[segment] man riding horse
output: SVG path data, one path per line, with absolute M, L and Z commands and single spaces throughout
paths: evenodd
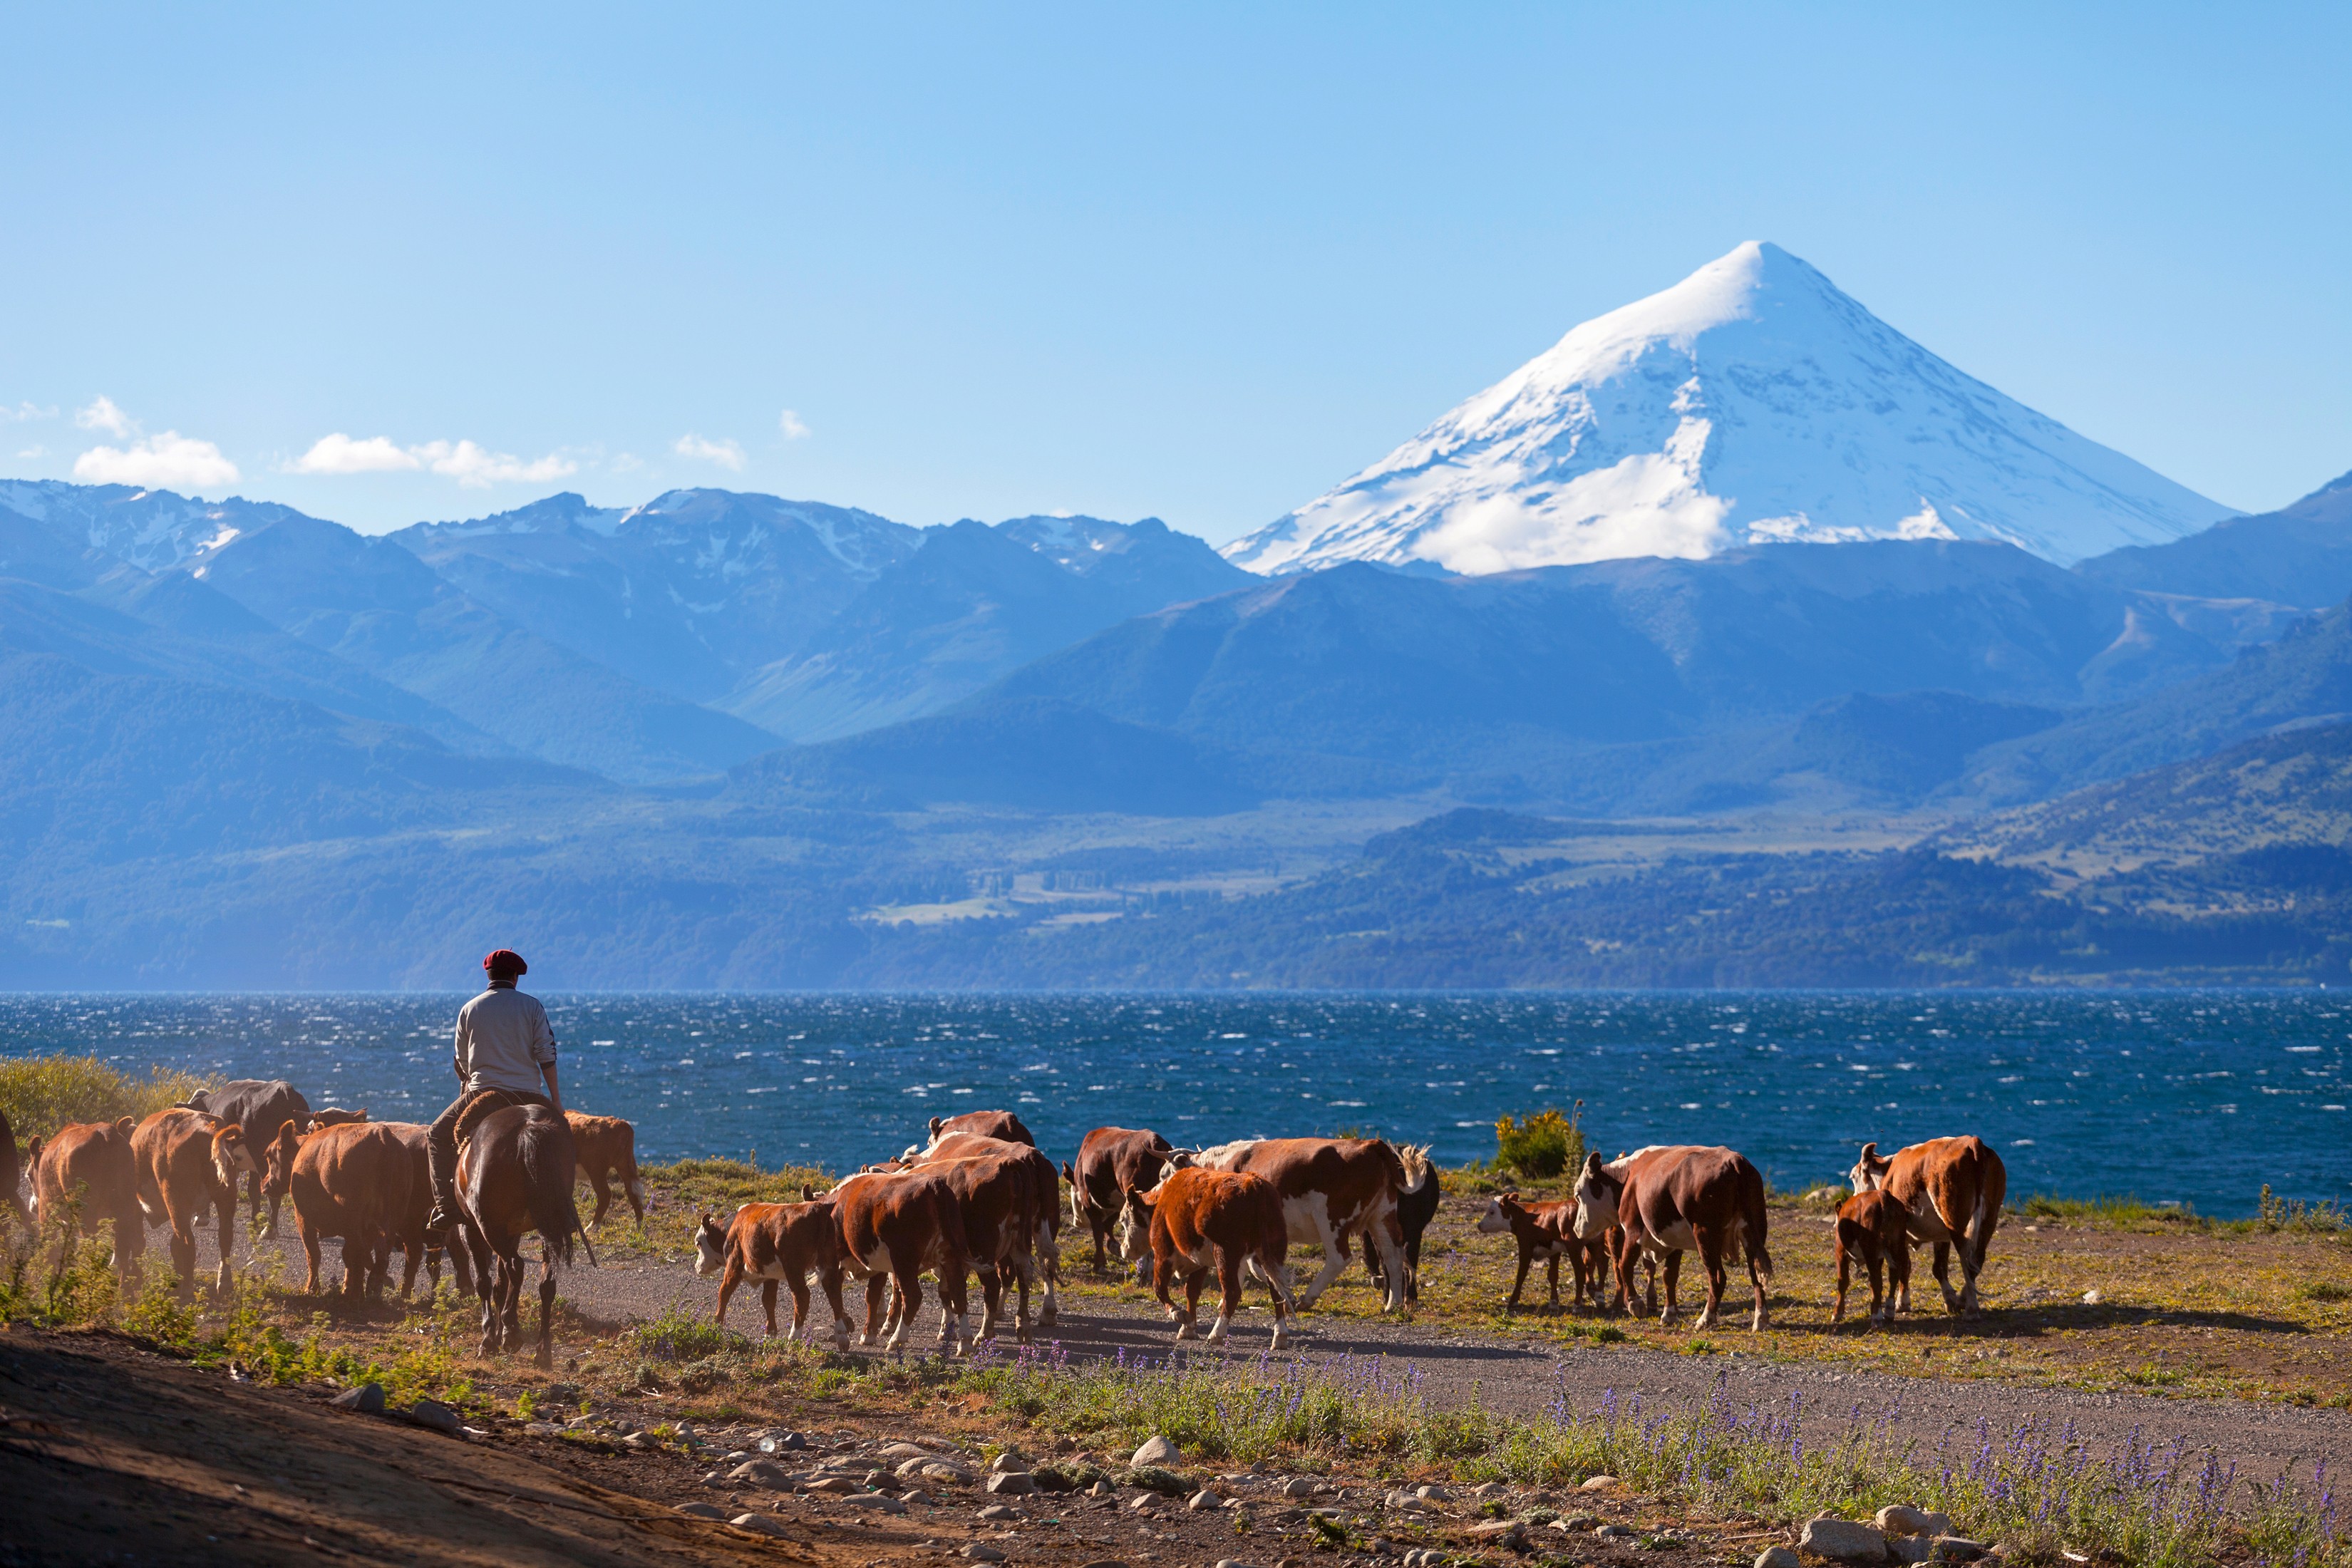
M 516 988 L 516 981 L 529 971 L 523 958 L 503 947 L 482 959 L 488 987 L 462 1006 L 455 1030 L 454 1068 L 463 1087 L 459 1095 L 428 1128 L 428 1162 L 436 1205 L 426 1229 L 445 1229 L 457 1224 L 460 1210 L 456 1190 L 459 1142 L 486 1115 L 508 1106 L 541 1105 L 562 1116 L 557 1065 L 557 1043 L 541 1003 Z

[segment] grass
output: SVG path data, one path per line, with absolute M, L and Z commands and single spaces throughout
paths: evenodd
M 126 1114 L 139 1119 L 183 1100 L 215 1080 L 196 1075 L 155 1068 L 144 1079 L 133 1078 L 91 1056 L 56 1055 L 0 1060 L 0 1109 L 20 1145 L 31 1135 L 48 1136 L 70 1123 L 110 1121 Z
M 594 1237 L 600 1256 L 692 1258 L 693 1233 L 701 1212 L 710 1212 L 723 1223 L 740 1205 L 751 1202 L 782 1203 L 802 1201 L 803 1184 L 813 1184 L 821 1191 L 831 1187 L 833 1177 L 820 1168 L 796 1165 L 769 1172 L 745 1162 L 728 1159 L 693 1159 L 640 1167 L 648 1200 L 643 1224 L 631 1223 L 626 1205 L 616 1205 Z

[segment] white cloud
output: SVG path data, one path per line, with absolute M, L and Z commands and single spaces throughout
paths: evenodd
M 577 463 L 556 453 L 528 461 L 508 454 L 491 453 L 467 438 L 456 442 L 434 441 L 408 450 L 435 473 L 456 479 L 463 487 L 480 488 L 501 482 L 544 482 L 566 477 L 576 471 Z
M 76 414 L 75 422 L 79 427 L 90 430 L 102 430 L 119 438 L 128 438 L 137 429 L 137 426 L 110 397 L 100 395 Z
M 780 431 L 786 440 L 796 440 L 807 437 L 811 433 L 808 426 L 794 410 L 788 408 L 782 411 L 779 421 Z
M 102 445 L 81 453 L 73 465 L 73 478 L 86 482 L 123 484 L 145 488 L 211 489 L 238 480 L 239 471 L 214 443 L 167 432 L 136 441 L 125 449 Z M 107 415 L 120 420 L 120 411 L 101 397 Z
M 286 467 L 289 472 L 324 475 L 343 475 L 417 469 L 424 465 L 419 457 L 383 437 L 356 439 L 338 431 L 320 438 L 307 452 Z
M 633 453 L 624 452 L 614 457 L 607 466 L 610 472 L 616 474 L 624 474 L 637 471 L 645 466 L 642 460 Z
M 733 471 L 740 471 L 745 466 L 745 455 L 740 445 L 732 439 L 710 440 L 695 434 L 689 433 L 679 437 L 673 445 L 673 450 L 681 457 L 712 462 Z
M 26 422 L 55 417 L 58 411 L 54 405 L 43 409 L 26 400 L 13 407 L 0 406 L 0 424 Z
M 16 457 L 21 459 L 37 458 L 45 455 L 45 448 L 39 445 L 18 450 Z

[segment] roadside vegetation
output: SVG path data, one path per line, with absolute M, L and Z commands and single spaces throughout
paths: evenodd
M 20 1146 L 29 1136 L 50 1136 L 63 1124 L 112 1121 L 123 1115 L 142 1117 L 184 1099 L 213 1081 L 202 1076 L 156 1068 L 142 1078 L 132 1077 L 92 1057 L 60 1054 L 0 1060 L 0 1109 Z

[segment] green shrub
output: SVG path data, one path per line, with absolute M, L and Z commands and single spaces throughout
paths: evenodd
M 137 1079 L 92 1057 L 59 1054 L 0 1061 L 0 1108 L 19 1144 L 31 1135 L 50 1136 L 59 1128 L 71 1123 L 110 1121 L 125 1115 L 142 1118 L 185 1098 L 214 1080 L 196 1075 L 158 1068 Z
M 1567 1115 L 1555 1109 L 1538 1111 L 1520 1120 L 1506 1113 L 1496 1121 L 1496 1165 L 1534 1180 L 1552 1179 L 1582 1164 L 1587 1151 L 1580 1129 L 1581 1100 Z

